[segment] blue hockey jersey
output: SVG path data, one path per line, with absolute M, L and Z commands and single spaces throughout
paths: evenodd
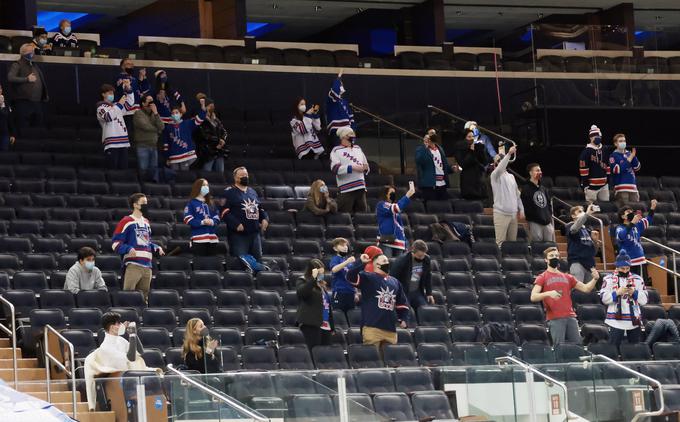
M 615 192 L 637 192 L 636 179 L 635 173 L 639 171 L 641 166 L 637 156 L 633 158 L 631 162 L 628 161 L 631 152 L 626 150 L 622 153 L 618 151 L 613 151 L 610 155 L 610 159 L 609 159 L 613 183 Z
M 191 119 L 187 120 L 182 120 L 178 123 L 166 124 L 163 133 L 163 150 L 167 158 L 168 164 L 175 164 L 196 159 L 195 145 L 192 138 L 194 130 L 201 125 L 205 117 L 205 111 L 201 111 L 198 115 Z
M 217 211 L 214 207 L 210 206 L 204 201 L 194 198 L 184 207 L 184 224 L 188 224 L 191 228 L 191 243 L 218 243 L 218 238 L 215 232 L 220 221 L 219 215 Z M 213 221 L 213 225 L 204 225 L 203 222 L 207 217 Z
M 636 266 L 644 264 L 646 259 L 645 258 L 644 251 L 640 239 L 644 231 L 651 223 L 652 217 L 649 216 L 644 218 L 636 224 L 624 225 L 623 223 L 616 228 L 616 241 L 619 247 L 627 252 L 630 258 L 631 266 Z
M 385 245 L 393 248 L 402 250 L 406 249 L 407 244 L 401 212 L 410 204 L 410 198 L 404 195 L 397 203 L 392 203 L 385 201 L 380 201 L 376 206 L 376 216 L 378 224 L 379 236 L 394 236 L 394 243 L 389 245 Z
M 326 105 L 327 129 L 329 134 L 334 135 L 338 128 L 349 126 L 353 129 L 355 129 L 354 116 L 348 101 L 342 97 L 344 90 L 341 78 L 337 78 L 329 91 L 326 101 Z

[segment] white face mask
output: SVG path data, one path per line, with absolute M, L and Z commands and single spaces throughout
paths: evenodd
M 626 150 L 625 149 L 627 145 L 628 144 L 624 141 L 618 143 L 618 148 L 622 150 Z
M 306 105 L 301 104 L 301 105 L 298 106 L 298 108 L 299 112 L 304 113 L 305 113 L 306 109 Z
M 126 329 L 125 325 L 121 323 L 118 329 L 118 335 L 121 336 L 125 334 L 126 330 Z

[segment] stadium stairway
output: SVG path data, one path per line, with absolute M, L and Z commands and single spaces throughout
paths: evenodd
M 39 366 L 38 358 L 23 358 L 21 349 L 17 348 L 16 352 L 18 371 L 18 386 L 17 390 L 47 402 L 47 385 L 45 368 Z M 52 404 L 57 408 L 71 416 L 73 408 L 71 392 L 68 388 L 68 384 L 62 380 L 54 380 L 50 383 Z M 10 386 L 13 386 L 13 370 L 12 347 L 8 338 L 0 338 L 0 378 Z M 113 412 L 89 412 L 86 399 L 77 392 L 77 419 L 81 422 L 115 422 L 115 416 Z

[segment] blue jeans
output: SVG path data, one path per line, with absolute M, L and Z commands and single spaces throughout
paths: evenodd
M 137 147 L 136 151 L 137 155 L 138 167 L 141 173 L 143 173 L 146 179 L 158 183 L 158 150 L 154 147 Z
M 237 257 L 248 254 L 252 255 L 256 260 L 260 261 L 262 256 L 262 252 L 261 237 L 259 232 L 245 234 L 237 232 L 231 232 L 228 236 L 229 250 L 230 248 L 231 255 Z
M 625 330 L 612 327 L 608 327 L 610 335 L 609 343 L 617 346 L 618 348 L 622 342 L 625 335 L 627 339 L 628 343 L 637 343 L 641 341 L 641 327 L 636 327 L 632 329 Z
M 202 170 L 207 171 L 215 171 L 220 173 L 224 173 L 224 157 L 218 157 L 204 163 L 202 169 Z

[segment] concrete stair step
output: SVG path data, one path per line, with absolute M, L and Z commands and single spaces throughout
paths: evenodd
M 79 422 L 115 422 L 116 420 L 114 412 L 110 411 L 110 412 L 95 411 L 93 412 L 79 412 L 77 415 Z
M 38 362 L 37 358 L 24 358 L 20 359 L 17 359 L 18 368 L 38 368 Z M 13 368 L 13 361 L 10 357 L 10 359 L 0 359 L 0 369 L 9 369 Z
M 60 410 L 70 415 L 73 411 L 73 405 L 71 401 L 65 402 L 56 402 L 53 400 L 52 404 Z M 78 414 L 78 419 L 80 419 L 80 414 L 89 412 L 87 402 L 76 402 L 76 406 Z
M 46 392 L 46 382 L 27 382 L 19 383 L 17 390 L 21 392 L 30 393 L 39 393 Z M 67 383 L 63 381 L 53 381 L 50 386 L 52 393 L 59 391 L 70 391 Z M 44 375 L 44 367 L 42 370 Z
M 51 391 L 51 399 L 53 403 L 65 403 L 70 402 L 72 397 L 70 391 Z M 47 401 L 47 391 L 42 391 L 40 392 L 28 392 L 28 394 L 41 400 Z M 76 398 L 78 399 L 80 398 L 80 394 L 78 392 Z
M 9 338 L 0 338 L 0 348 L 12 347 L 11 346 L 11 342 Z
M 12 348 L 10 347 L 4 347 L 0 348 L 0 359 L 12 359 Z M 17 348 L 16 353 L 16 355 L 17 359 L 22 358 L 22 353 L 21 349 Z
M 38 381 L 45 380 L 45 368 L 21 368 L 17 370 L 18 381 Z M 0 379 L 1 379 L 7 382 L 13 382 L 13 369 L 0 369 Z

